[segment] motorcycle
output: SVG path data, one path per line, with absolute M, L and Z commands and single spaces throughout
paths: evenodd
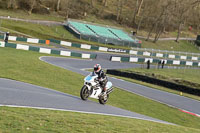
M 89 75 L 84 78 L 84 84 L 80 92 L 80 96 L 82 100 L 86 100 L 90 97 L 96 99 L 98 99 L 100 104 L 106 104 L 107 101 L 109 97 L 109 95 L 113 90 L 112 84 L 109 80 L 106 85 L 106 93 L 104 94 L 102 94 L 102 89 L 99 83 L 98 79 L 98 75 L 94 74 L 96 73 L 94 72 L 90 73 Z

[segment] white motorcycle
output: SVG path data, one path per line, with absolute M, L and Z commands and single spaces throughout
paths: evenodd
M 98 75 L 97 75 L 93 72 L 91 73 L 87 76 L 85 77 L 84 81 L 84 85 L 81 90 L 80 92 L 80 96 L 82 100 L 86 100 L 90 97 L 93 98 L 98 99 L 100 104 L 106 104 L 107 101 L 109 97 L 109 95 L 113 90 L 112 83 L 108 81 L 106 85 L 106 94 L 102 94 L 102 89 L 99 83 L 98 79 Z

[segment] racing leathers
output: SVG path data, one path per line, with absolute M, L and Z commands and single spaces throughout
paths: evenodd
M 106 92 L 106 85 L 108 81 L 106 74 L 104 73 L 102 69 L 98 72 L 94 72 L 98 75 L 98 78 L 100 85 L 102 89 L 102 92 Z

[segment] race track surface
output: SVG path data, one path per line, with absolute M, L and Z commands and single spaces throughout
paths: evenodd
M 89 101 L 84 101 L 82 100 L 78 97 L 70 95 L 53 90 L 26 83 L 21 82 L 7 79 L 4 79 L 0 78 L 0 105 L 12 105 L 21 107 L 25 106 L 32 107 L 58 109 L 68 111 L 81 112 L 85 113 L 100 114 L 125 117 L 140 119 L 168 124 L 171 124 L 157 119 L 135 113 L 111 106 L 106 105 L 102 105 L 97 102 Z
M 109 78 L 109 79 L 113 84 L 115 86 L 128 91 L 145 97 L 168 105 L 174 107 L 191 112 L 196 114 L 200 114 L 200 102 L 196 100 L 170 93 L 151 88 L 136 84 L 114 78 Z M 115 69 L 122 68 L 140 67 L 140 65 L 131 63 L 109 62 L 111 61 L 103 60 L 89 60 L 71 59 L 67 58 L 51 57 L 41 57 L 40 59 L 44 61 L 53 65 L 61 67 L 83 75 L 86 75 L 90 72 L 87 72 L 80 69 L 91 68 L 98 63 L 102 65 L 102 67 L 106 69 L 109 68 Z
M 115 107 L 107 105 L 102 105 L 97 102 L 89 101 L 83 101 L 78 97 L 67 94 L 46 88 L 41 87 L 34 85 L 13 80 L 5 79 L 0 78 L 0 105 L 7 105 L 20 106 L 18 107 L 24 106 L 40 108 L 55 109 L 78 112 L 109 115 L 116 116 L 127 117 L 158 122 L 162 123 L 171 124 L 171 123 L 166 122 L 136 113 L 125 110 Z M 119 79 L 109 77 L 109 79 L 113 84 L 115 86 L 128 91 L 148 98 L 171 106 L 189 111 L 200 115 L 200 102 L 195 100 L 194 100 L 181 96 L 165 92 L 154 89 L 140 85 L 132 83 Z M 110 68 L 114 69 L 125 68 L 140 67 L 141 65 L 130 63 L 111 62 L 107 60 L 103 59 L 91 60 L 75 59 L 60 57 L 46 57 L 40 57 L 40 60 L 53 65 L 64 68 L 69 70 L 86 76 L 90 73 L 83 70 L 93 68 L 94 65 L 98 63 L 102 65 L 102 67 L 106 69 Z

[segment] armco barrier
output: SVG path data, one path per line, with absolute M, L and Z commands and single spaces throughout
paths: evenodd
M 172 65 L 178 65 L 187 66 L 200 67 L 200 62 L 187 61 L 179 60 L 162 59 L 147 58 L 139 57 L 117 57 L 111 56 L 110 60 L 112 61 L 123 62 L 138 63 L 144 63 L 148 61 L 149 59 L 150 61 L 150 63 L 158 63 L 160 61 L 165 61 L 165 64 Z
M 64 56 L 69 56 L 82 58 L 87 59 L 94 59 L 96 58 L 96 54 L 89 54 L 79 53 L 67 51 L 61 50 L 52 49 L 46 48 L 42 48 L 34 46 L 23 45 L 21 44 L 8 43 L 0 42 L 0 47 L 8 47 L 18 49 L 30 51 L 33 51 L 41 53 L 50 54 L 54 54 Z
M 188 56 L 182 55 L 168 54 L 160 52 L 159 53 L 144 51 L 130 50 L 120 49 L 116 49 L 104 47 L 95 46 L 91 45 L 83 44 L 72 43 L 70 42 L 62 41 L 51 39 L 50 40 L 50 41 L 58 44 L 66 46 L 79 48 L 86 49 L 96 50 L 100 51 L 111 52 L 123 53 L 139 56 L 154 57 L 161 58 L 176 59 L 183 60 L 200 61 L 200 56 Z
M 193 56 L 179 55 L 166 53 L 158 52 L 160 53 L 151 52 L 143 51 L 145 52 L 141 51 L 131 50 L 130 49 L 129 54 L 139 56 L 137 55 L 141 56 L 152 57 L 163 58 L 174 59 L 185 60 L 200 61 L 200 56 Z M 194 53 L 187 53 L 192 55 Z
M 200 96 L 200 89 L 197 89 L 182 85 L 181 85 L 167 81 L 162 80 L 146 76 L 134 73 L 124 72 L 123 72 L 116 70 L 107 70 L 107 74 L 109 74 L 117 76 L 129 78 L 133 79 L 138 80 L 149 83 L 154 84 L 168 88 L 179 91 L 187 93 L 194 95 Z
M 47 44 L 48 40 L 44 40 L 32 38 L 26 38 L 13 36 L 9 36 L 8 40 L 11 41 L 19 41 L 31 43 L 37 43 L 35 44 L 39 43 L 43 44 Z M 1 35 L 0 34 L 0 39 L 3 39 L 5 37 Z
M 96 46 L 85 44 L 81 44 L 64 41 L 56 40 L 54 39 L 44 40 L 29 38 L 24 38 L 13 36 L 9 36 L 9 38 L 8 39 L 12 41 L 21 41 L 25 42 L 34 43 L 49 44 L 49 42 L 51 42 L 66 46 L 70 47 L 74 47 L 79 48 L 93 50 L 109 52 L 124 53 L 137 56 L 143 56 L 151 58 L 151 57 L 155 57 L 163 59 L 168 59 L 181 60 L 200 61 L 200 56 L 195 55 L 195 56 L 182 55 L 178 55 L 171 53 L 160 52 L 156 53 L 151 51 L 138 51 L 140 50 L 139 48 L 136 50 L 132 50 L 118 49 L 103 47 Z M 0 35 L 0 39 L 4 37 Z M 191 55 L 194 53 L 187 53 Z

